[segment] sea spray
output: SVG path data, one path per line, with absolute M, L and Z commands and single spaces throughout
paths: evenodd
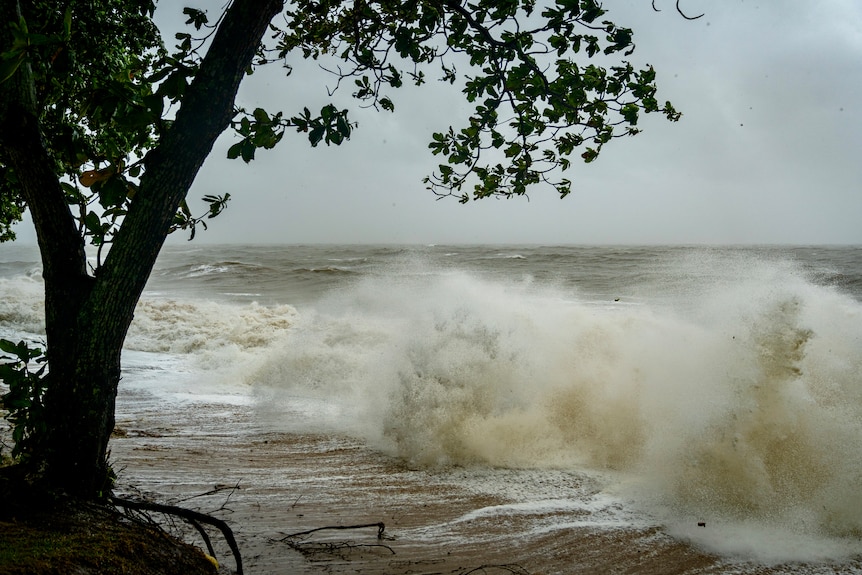
M 483 466 L 612 471 L 621 483 L 612 489 L 671 524 L 683 517 L 727 524 L 750 522 L 814 537 L 846 538 L 862 533 L 862 504 L 858 490 L 862 460 L 860 385 L 860 303 L 830 288 L 810 284 L 795 266 L 752 258 L 734 258 L 728 275 L 708 256 L 680 261 L 674 273 L 697 279 L 677 284 L 673 294 L 640 292 L 640 299 L 618 303 L 585 299 L 576 290 L 537 285 L 528 278 L 508 282 L 477 278 L 474 274 L 418 268 L 415 273 L 366 278 L 320 302 L 314 315 L 299 320 L 278 349 L 250 375 L 271 411 L 281 402 L 324 401 L 338 407 L 317 424 L 363 436 L 373 444 L 418 467 Z
M 30 337 L 44 333 L 44 289 L 41 279 L 30 274 L 8 278 L 0 278 L 0 329 L 5 333 L 4 337 L 26 336 Z

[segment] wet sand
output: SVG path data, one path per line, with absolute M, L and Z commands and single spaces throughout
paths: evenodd
M 516 503 L 501 496 L 475 493 L 456 480 L 459 470 L 440 472 L 412 470 L 348 437 L 274 432 L 260 423 L 260 415 L 249 402 L 193 399 L 179 402 L 163 400 L 140 389 L 122 387 L 117 408 L 117 432 L 111 443 L 111 459 L 119 475 L 119 495 L 143 496 L 158 502 L 175 504 L 213 514 L 231 524 L 241 548 L 246 574 L 362 573 L 367 574 L 497 574 L 572 574 L 619 573 L 668 575 L 729 573 L 766 575 L 776 573 L 832 573 L 845 571 L 848 566 L 764 566 L 747 563 L 732 563 L 697 550 L 664 534 L 660 527 L 582 526 L 536 530 L 537 520 L 553 524 L 568 523 L 575 511 L 549 510 L 546 518 L 531 514 L 480 512 L 494 506 Z M 233 572 L 234 564 L 227 547 L 214 529 L 213 538 L 223 573 Z M 377 527 L 338 530 L 328 529 L 293 538 L 288 535 L 324 527 L 375 524 L 386 525 L 380 540 Z M 188 541 L 204 546 L 198 535 L 178 525 Z M 579 479 L 573 475 L 564 480 L 576 483 Z

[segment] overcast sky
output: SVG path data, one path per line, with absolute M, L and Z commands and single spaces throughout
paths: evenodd
M 424 90 L 406 89 L 393 92 L 396 113 L 360 111 L 352 116 L 361 124 L 350 141 L 340 147 L 310 148 L 304 138 L 290 133 L 274 151 L 260 151 L 252 164 L 225 159 L 225 152 L 236 136 L 224 135 L 198 177 L 189 198 L 231 192 L 231 206 L 195 241 L 247 243 L 409 243 L 682 244 L 819 243 L 862 244 L 862 3 L 857 0 L 681 0 L 686 13 L 706 15 L 692 22 L 678 16 L 672 0 L 655 0 L 660 12 L 653 11 L 649 0 L 605 0 L 608 19 L 634 30 L 637 50 L 630 58 L 635 65 L 650 63 L 658 70 L 659 100 L 670 99 L 685 116 L 675 125 L 654 114 L 641 123 L 645 131 L 636 137 L 613 141 L 593 164 L 575 163 L 566 175 L 574 182 L 572 195 L 562 201 L 550 189 L 538 188 L 527 199 L 487 200 L 460 205 L 454 199 L 437 201 L 420 180 L 439 163 L 426 147 L 432 132 L 443 130 L 470 112 L 457 89 L 431 81 Z M 246 78 L 239 97 L 240 106 L 292 113 L 306 105 L 313 109 L 323 104 L 333 79 L 300 62 L 286 80 L 277 65 Z M 156 19 L 166 28 L 181 21 L 182 1 L 160 2 Z M 214 13 L 218 4 L 196 3 Z M 349 89 L 340 103 L 349 104 Z

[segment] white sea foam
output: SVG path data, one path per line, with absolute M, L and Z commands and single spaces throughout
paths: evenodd
M 44 333 L 44 293 L 41 278 L 29 275 L 12 278 L 0 278 L 0 326 L 9 333 L 11 338 L 13 333 L 26 336 Z
M 267 354 L 270 346 L 285 334 L 297 317 L 296 309 L 289 305 L 227 304 L 207 300 L 175 299 L 148 292 L 140 301 L 126 339 L 123 357 L 124 381 L 144 386 L 179 399 L 181 393 L 192 392 L 199 395 L 215 388 L 231 388 L 248 384 L 245 375 L 251 367 L 260 363 L 260 356 Z M 0 279 L 0 337 L 16 340 L 25 339 L 40 345 L 44 345 L 44 289 L 41 279 L 23 276 Z
M 187 277 L 194 278 L 216 274 L 220 274 L 229 271 L 229 266 L 225 265 L 198 265 L 191 268 L 187 273 Z
M 700 530 L 691 539 L 720 550 L 774 559 L 843 557 L 862 551 L 852 538 L 862 531 L 862 380 L 862 306 L 851 298 L 807 282 L 793 265 L 741 258 L 721 272 L 709 258 L 684 261 L 673 273 L 710 279 L 680 285 L 676 294 L 643 294 L 644 306 L 594 305 L 572 293 L 521 283 L 490 282 L 462 273 L 399 275 L 400 279 L 366 279 L 322 302 L 316 315 L 304 317 L 249 376 L 262 390 L 270 413 L 277 408 L 279 389 L 288 396 L 317 397 L 341 406 L 332 427 L 360 435 L 416 466 L 482 465 L 512 468 L 611 470 L 626 480 L 606 487 L 667 524 L 757 525 L 767 532 L 807 537 L 814 547 L 775 546 L 775 539 L 729 538 L 717 529 Z M 773 550 L 758 556 L 751 546 Z
M 189 353 L 200 351 L 222 351 L 228 348 L 249 349 L 265 347 L 284 334 L 295 318 L 297 312 L 292 306 L 284 305 L 269 307 L 256 304 L 234 305 L 205 301 L 154 299 L 145 297 L 138 304 L 126 343 L 126 348 L 147 351 Z

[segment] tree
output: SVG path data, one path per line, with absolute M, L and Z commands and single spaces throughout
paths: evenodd
M 657 101 L 654 69 L 637 70 L 624 59 L 634 50 L 631 30 L 602 19 L 605 13 L 596 0 L 558 0 L 539 5 L 533 0 L 353 0 L 298 0 L 285 6 L 282 0 L 232 0 L 212 24 L 204 11 L 186 8 L 188 31 L 178 34 L 175 48 L 166 50 L 152 21 L 154 3 L 150 0 L 0 0 L 0 230 L 5 238 L 25 207 L 31 211 L 43 262 L 47 370 L 34 374 L 25 365 L 39 355 L 25 346 L 3 341 L 2 350 L 12 357 L 1 374 L 13 388 L 5 399 L 15 425 L 17 454 L 52 486 L 81 497 L 96 497 L 108 488 L 111 476 L 105 450 L 113 427 L 122 345 L 136 305 L 167 235 L 176 229 L 191 232 L 222 211 L 230 197 L 206 196 L 207 212 L 194 217 L 184 198 L 219 135 L 230 128 L 238 135 L 227 156 L 250 162 L 259 148 L 273 148 L 289 130 L 305 135 L 311 145 L 344 143 L 355 127 L 346 111 L 331 103 L 313 114 L 307 107 L 291 115 L 239 108 L 234 101 L 241 80 L 259 66 L 280 62 L 288 69 L 296 58 L 314 59 L 333 71 L 339 84 L 349 84 L 358 103 L 391 112 L 396 107 L 389 92 L 408 82 L 423 85 L 432 67 L 443 81 L 457 85 L 475 108 L 465 127 L 433 135 L 429 148 L 444 160 L 425 181 L 435 194 L 456 196 L 462 202 L 493 196 L 518 196 L 535 184 L 549 184 L 561 197 L 569 194 L 572 182 L 556 174 L 569 168 L 574 152 L 591 163 L 611 139 L 638 133 L 641 114 L 659 112 L 674 122 L 680 117 L 671 104 Z M 96 264 L 89 265 L 84 251 L 88 241 L 99 249 Z M 589 64 L 575 63 L 583 55 Z

